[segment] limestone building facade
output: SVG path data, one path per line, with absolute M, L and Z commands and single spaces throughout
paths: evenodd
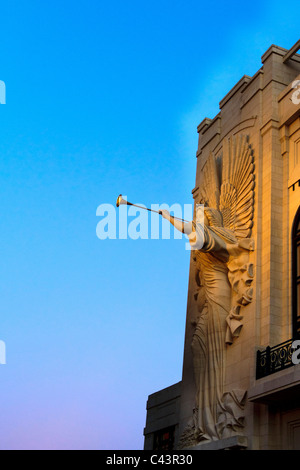
M 199 137 L 197 153 L 196 183 L 192 192 L 195 204 L 211 205 L 211 195 L 206 201 L 204 187 L 219 178 L 223 179 L 217 192 L 218 208 L 222 214 L 223 223 L 211 222 L 216 216 L 216 211 L 207 210 L 208 232 L 215 237 L 212 242 L 227 250 L 226 258 L 217 255 L 219 264 L 214 266 L 215 271 L 227 272 L 229 280 L 225 282 L 218 277 L 201 279 L 201 267 L 205 262 L 194 249 L 191 254 L 182 378 L 180 382 L 148 397 L 144 449 L 191 449 L 195 450 L 218 449 L 300 449 L 300 352 L 297 356 L 297 342 L 300 337 L 300 67 L 300 39 L 289 51 L 273 44 L 261 57 L 262 66 L 253 77 L 244 75 L 219 104 L 220 111 L 213 119 L 205 118 L 197 128 Z M 222 293 L 226 286 L 230 292 L 230 305 L 226 314 L 218 312 L 212 325 L 209 319 L 223 301 Z M 216 297 L 211 305 L 211 290 L 202 288 L 209 282 L 215 283 Z M 231 232 L 223 230 L 226 213 L 231 222 Z M 232 223 L 233 216 L 244 224 L 243 230 Z M 227 248 L 233 239 L 233 246 L 242 248 L 238 253 Z M 222 337 L 215 338 L 218 327 L 222 332 Z M 241 282 L 245 286 L 242 295 L 239 289 Z M 208 364 L 214 355 L 214 366 Z M 236 199 L 234 214 L 230 212 Z M 237 266 L 237 257 L 242 261 Z

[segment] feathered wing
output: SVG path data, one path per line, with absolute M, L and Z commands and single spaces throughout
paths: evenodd
M 253 279 L 253 265 L 249 260 L 249 252 L 254 249 L 253 240 L 250 239 L 253 222 L 254 208 L 254 162 L 253 151 L 249 142 L 248 136 L 242 135 L 231 137 L 224 142 L 222 160 L 222 181 L 220 189 L 220 204 L 219 209 L 222 214 L 224 227 L 231 230 L 239 241 L 241 252 L 227 264 L 228 270 L 228 278 L 232 288 L 231 309 L 229 315 L 226 319 L 228 326 L 226 334 L 226 343 L 231 344 L 234 337 L 238 337 L 242 326 L 242 317 L 240 309 L 252 301 L 253 291 L 252 285 Z
M 229 229 L 234 232 L 237 238 L 246 238 L 250 237 L 253 223 L 254 201 L 254 162 L 253 152 L 247 135 L 231 136 L 223 145 L 222 170 L 222 181 L 220 189 L 220 200 L 219 209 L 222 214 L 224 227 Z
M 220 190 L 220 183 L 217 168 L 217 164 L 215 155 L 211 152 L 205 164 L 203 169 L 203 173 L 202 182 L 200 188 L 200 201 L 206 202 L 209 206 L 219 210 Z

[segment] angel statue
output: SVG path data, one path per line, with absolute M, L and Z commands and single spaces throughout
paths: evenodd
M 227 345 L 232 343 L 234 338 L 239 336 L 242 326 L 241 307 L 247 305 L 252 299 L 253 266 L 249 261 L 249 254 L 254 248 L 254 242 L 250 237 L 253 220 L 254 202 L 254 174 L 253 153 L 247 136 L 242 135 L 237 137 L 233 136 L 224 142 L 222 155 L 218 160 L 212 152 L 203 168 L 199 202 L 204 208 L 204 224 L 192 222 L 182 222 L 174 218 L 166 211 L 162 211 L 162 216 L 173 224 L 175 228 L 188 236 L 194 259 L 199 290 L 197 298 L 199 316 L 196 323 L 192 344 L 196 390 L 195 408 L 190 428 L 195 442 L 225 438 L 241 432 L 244 425 L 244 406 L 247 392 L 240 390 L 232 390 L 228 392 L 224 391 L 226 352 Z

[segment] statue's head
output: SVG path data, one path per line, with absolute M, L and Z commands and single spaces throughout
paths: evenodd
M 209 203 L 207 199 L 206 200 L 204 196 L 202 196 L 199 202 L 199 204 L 203 205 L 205 207 L 209 207 Z

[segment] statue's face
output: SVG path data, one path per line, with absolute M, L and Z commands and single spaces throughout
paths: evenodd
M 199 206 L 197 203 L 196 212 L 196 223 L 199 224 L 206 224 L 207 222 L 205 220 L 205 214 L 204 207 L 201 203 Z

